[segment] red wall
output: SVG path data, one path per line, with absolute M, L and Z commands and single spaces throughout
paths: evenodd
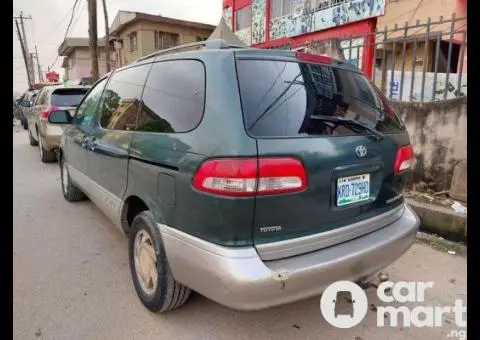
M 286 37 L 269 41 L 263 43 L 252 45 L 252 47 L 261 48 L 269 48 L 289 44 L 293 47 L 297 47 L 302 46 L 312 41 L 322 40 L 336 38 L 347 39 L 351 37 L 356 38 L 363 36 L 364 40 L 362 56 L 363 63 L 362 70 L 367 76 L 371 77 L 373 72 L 374 40 L 374 35 L 376 24 L 376 18 L 372 18 L 324 30 L 291 37 Z
M 370 77 L 373 71 L 374 41 L 374 35 L 376 24 L 376 18 L 369 19 L 324 30 L 287 38 L 282 38 L 269 41 L 270 31 L 268 24 L 266 26 L 266 42 L 254 45 L 252 47 L 262 48 L 278 46 L 291 43 L 292 47 L 301 46 L 311 41 L 335 38 L 342 38 L 357 37 L 364 36 L 364 43 L 362 57 L 363 62 L 362 71 Z M 252 0 L 223 0 L 223 8 L 229 7 L 233 7 L 232 16 L 232 27 L 235 27 L 235 11 L 251 4 Z M 266 0 L 266 23 L 270 22 L 270 1 Z

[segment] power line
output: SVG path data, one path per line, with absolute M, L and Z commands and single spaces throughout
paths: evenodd
M 64 21 L 68 16 L 69 13 L 74 11 L 75 7 L 77 3 L 77 1 L 75 1 L 72 7 L 66 12 L 64 16 L 61 20 L 55 27 L 56 28 L 52 29 L 50 33 L 52 33 L 57 30 Z
M 75 2 L 73 6 L 71 16 L 67 27 L 63 41 L 65 41 L 67 37 L 71 26 L 75 15 L 75 9 L 79 1 L 80 0 L 75 0 Z M 58 54 L 58 52 L 54 60 L 50 65 L 47 69 L 51 69 L 54 65 L 58 59 L 59 55 Z

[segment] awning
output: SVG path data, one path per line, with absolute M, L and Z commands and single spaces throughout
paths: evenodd
M 245 43 L 240 40 L 232 31 L 225 22 L 224 18 L 222 16 L 219 23 L 215 29 L 207 40 L 223 39 L 224 40 L 228 43 L 232 45 L 248 47 Z

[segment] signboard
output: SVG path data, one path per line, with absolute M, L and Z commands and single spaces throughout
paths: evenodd
M 59 74 L 53 71 L 49 72 L 47 72 L 46 75 L 46 79 L 50 82 L 58 82 L 59 80 Z

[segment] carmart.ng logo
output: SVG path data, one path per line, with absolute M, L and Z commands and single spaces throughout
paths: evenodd
M 348 281 L 337 281 L 326 288 L 321 297 L 320 304 L 321 311 L 326 321 L 337 328 L 350 328 L 355 326 L 363 320 L 367 312 L 368 306 L 368 301 L 365 291 L 355 283 Z M 349 307 L 350 309 L 348 314 L 340 314 L 340 309 L 342 305 L 342 302 L 352 303 Z
M 377 287 L 377 296 L 383 303 L 396 303 L 397 306 L 377 306 L 377 327 L 385 327 L 387 313 L 389 315 L 390 327 L 399 327 L 399 321 L 403 320 L 403 327 L 442 327 L 444 314 L 453 314 L 456 326 L 460 328 L 466 328 L 466 322 L 463 317 L 466 309 L 463 299 L 456 299 L 453 306 L 426 306 L 417 304 L 425 301 L 425 291 L 434 286 L 433 282 L 400 282 L 384 281 Z M 368 301 L 365 291 L 355 283 L 348 281 L 338 281 L 327 287 L 321 297 L 320 304 L 321 311 L 326 321 L 337 328 L 351 328 L 359 324 L 365 318 L 368 308 Z M 411 309 L 404 305 L 397 305 L 408 302 L 416 304 Z

